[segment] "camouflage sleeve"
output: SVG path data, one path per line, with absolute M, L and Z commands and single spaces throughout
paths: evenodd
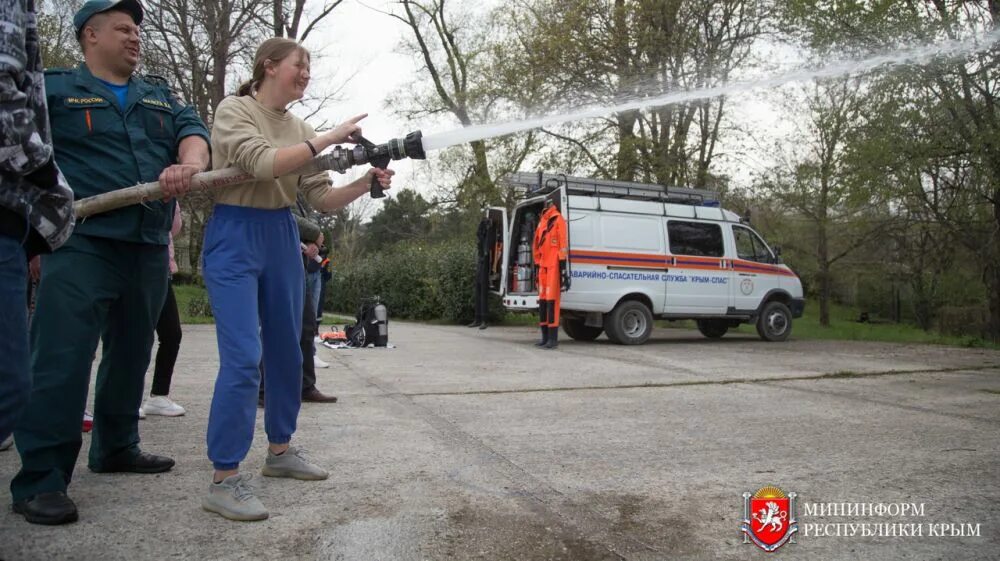
M 0 168 L 4 172 L 22 176 L 38 169 L 52 159 L 52 152 L 44 92 L 44 81 L 41 65 L 35 16 L 31 0 L 15 0 L 0 4 L 0 85 Z

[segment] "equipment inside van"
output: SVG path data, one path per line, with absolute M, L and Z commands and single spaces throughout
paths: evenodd
M 716 339 L 742 323 L 754 323 L 762 340 L 783 341 L 790 335 L 793 318 L 801 317 L 804 303 L 800 279 L 747 223 L 734 213 L 722 208 L 717 193 L 705 190 L 539 173 L 515 172 L 504 180 L 522 196 L 508 219 L 507 209 L 493 207 L 485 210 L 498 235 L 491 261 L 501 265 L 491 270 L 490 287 L 510 310 L 538 310 L 538 296 L 531 244 L 546 198 L 552 198 L 569 225 L 569 261 L 571 288 L 562 294 L 562 328 L 573 339 L 590 342 L 605 333 L 611 341 L 621 344 L 642 344 L 650 337 L 654 320 L 694 319 L 702 335 Z

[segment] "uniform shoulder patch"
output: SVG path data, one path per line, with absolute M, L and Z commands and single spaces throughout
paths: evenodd
M 183 106 L 188 105 L 183 100 L 177 90 L 173 88 L 165 77 L 153 74 L 146 74 L 141 77 L 144 81 L 153 86 L 162 90 L 166 93 L 168 97 L 180 105 Z
M 144 74 L 142 77 L 144 81 L 148 82 L 152 85 L 166 88 L 170 90 L 170 85 L 166 78 L 162 76 L 154 74 Z

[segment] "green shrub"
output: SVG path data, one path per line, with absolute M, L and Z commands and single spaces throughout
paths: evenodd
M 414 243 L 402 243 L 366 258 L 357 260 L 336 269 L 331 283 L 327 285 L 325 306 L 336 311 L 353 315 L 364 297 L 378 296 L 388 306 L 391 318 L 464 322 L 472 319 L 476 251 L 473 243 L 452 241 L 433 245 Z M 504 315 L 498 298 L 491 297 L 490 321 L 499 321 Z
M 171 280 L 174 285 L 181 285 L 204 286 L 203 278 L 197 272 L 180 270 L 172 275 Z
M 988 338 L 989 311 L 986 305 L 978 306 L 943 306 L 938 311 L 938 329 L 942 334 L 954 336 L 969 336 L 984 339 Z
M 207 295 L 200 294 L 194 296 L 188 301 L 187 314 L 190 317 L 213 318 L 213 313 Z

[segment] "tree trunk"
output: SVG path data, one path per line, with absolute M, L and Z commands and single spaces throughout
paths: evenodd
M 819 268 L 818 275 L 819 293 L 820 325 L 824 327 L 829 327 L 830 323 L 829 304 L 831 296 L 831 284 L 830 265 L 828 259 L 828 251 L 825 227 L 821 227 L 819 235 L 820 239 L 818 246 L 818 260 Z
M 984 282 L 988 291 L 989 313 L 988 338 L 995 342 L 1000 342 L 1000 189 L 994 191 L 993 207 L 994 215 L 994 231 L 990 245 L 991 250 L 986 261 L 984 276 Z
M 634 130 L 637 117 L 636 112 L 617 113 L 619 143 L 616 161 L 616 175 L 615 179 L 625 181 L 634 181 L 638 168 L 637 138 Z
M 484 141 L 476 141 L 470 143 L 473 153 L 474 158 L 472 178 L 471 177 L 474 196 L 478 200 L 474 202 L 480 204 L 484 203 L 493 204 L 497 203 L 495 195 L 494 185 L 491 179 L 488 163 L 487 148 Z
M 818 261 L 820 309 L 820 325 L 824 327 L 830 327 L 829 304 L 831 293 L 831 287 L 829 245 L 828 237 L 829 187 L 828 170 L 824 165 L 820 180 L 820 192 L 817 227 L 817 257 Z

